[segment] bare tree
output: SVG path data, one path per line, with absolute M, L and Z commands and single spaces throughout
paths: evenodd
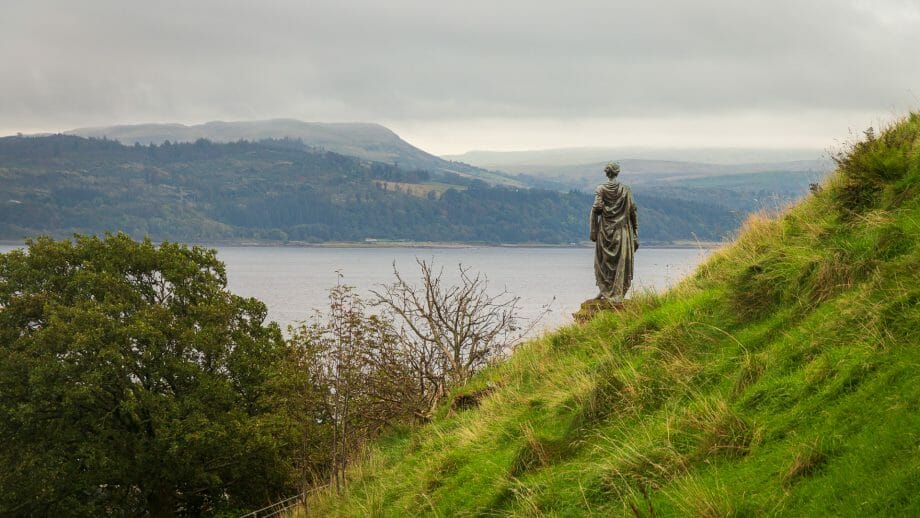
M 478 370 L 510 353 L 513 346 L 540 320 L 535 318 L 525 330 L 519 325 L 518 308 L 519 299 L 505 291 L 490 295 L 486 277 L 459 265 L 459 283 L 449 284 L 443 280 L 443 268 L 435 272 L 431 264 L 418 260 L 422 282 L 417 286 L 410 283 L 394 268 L 395 281 L 374 292 L 373 304 L 384 309 L 381 315 L 368 314 L 364 303 L 351 286 L 340 283 L 329 291 L 329 313 L 316 313 L 311 321 L 291 329 L 291 390 L 304 396 L 298 412 L 304 416 L 304 452 L 319 450 L 319 457 L 304 458 L 305 479 L 315 480 L 317 461 L 323 462 L 334 487 L 343 490 L 346 483 L 345 472 L 349 462 L 364 443 L 388 425 L 401 420 L 427 420 L 451 387 L 467 381 Z
M 394 319 L 402 348 L 406 349 L 416 382 L 429 405 L 429 413 L 450 387 L 463 383 L 484 366 L 507 355 L 526 330 L 521 329 L 518 313 L 520 298 L 503 291 L 493 295 L 488 292 L 488 279 L 482 274 L 472 274 L 469 268 L 459 265 L 459 283 L 450 285 L 444 281 L 443 269 L 435 270 L 432 263 L 417 259 L 421 274 L 420 285 L 409 283 L 393 265 L 395 281 L 371 292 L 375 298 L 374 303 L 385 308 L 387 314 Z

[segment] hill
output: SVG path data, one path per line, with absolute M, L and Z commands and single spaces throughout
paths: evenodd
M 804 148 L 799 149 L 709 148 L 681 148 L 620 146 L 616 147 L 563 148 L 523 151 L 497 151 L 475 150 L 461 154 L 444 156 L 445 159 L 457 160 L 480 166 L 518 172 L 527 167 L 551 167 L 603 163 L 612 160 L 628 159 L 645 161 L 650 163 L 661 162 L 671 162 L 695 164 L 703 164 L 708 166 L 748 164 L 765 164 L 805 162 L 814 162 L 826 154 L 823 150 Z
M 64 238 L 75 232 L 92 233 L 121 230 L 133 236 L 196 242 L 307 242 L 389 240 L 495 243 L 567 243 L 583 241 L 587 235 L 587 212 L 593 199 L 585 193 L 493 186 L 482 181 L 446 171 L 408 169 L 307 147 L 298 140 L 237 141 L 220 144 L 201 139 L 192 143 L 125 146 L 116 141 L 60 135 L 41 137 L 9 137 L 0 139 L 0 239 L 17 240 L 40 233 Z M 739 216 L 723 206 L 673 198 L 638 195 L 643 244 L 699 239 L 716 242 L 736 227 Z
M 785 162 L 724 164 L 716 164 L 695 162 L 654 160 L 624 158 L 618 160 L 624 180 L 636 185 L 657 184 L 685 180 L 706 178 L 716 185 L 722 176 L 745 175 L 753 178 L 757 175 L 784 172 L 811 174 L 817 179 L 832 168 L 829 162 L 818 160 L 809 160 Z M 581 187 L 596 182 L 608 160 L 598 162 L 554 165 L 532 164 L 510 165 L 505 167 L 504 171 L 541 179 L 552 180 L 570 187 Z
M 821 181 L 832 168 L 832 162 L 815 158 L 822 154 L 814 150 L 677 149 L 612 148 L 608 149 L 593 149 L 587 148 L 516 152 L 493 152 L 479 151 L 451 157 L 489 168 L 500 169 L 519 178 L 530 185 L 563 190 L 574 189 L 592 193 L 607 161 L 617 158 L 622 168 L 621 178 L 639 195 L 663 196 L 706 204 L 720 205 L 743 214 L 781 207 L 799 199 L 807 193 L 810 185 Z M 688 161 L 687 157 L 715 160 L 711 162 Z M 740 159 L 760 161 L 731 162 Z
M 714 516 L 916 516 L 920 507 L 920 336 L 920 114 L 913 114 L 876 136 L 872 131 L 844 157 L 821 190 L 776 218 L 751 216 L 737 241 L 714 254 L 696 273 L 669 292 L 636 294 L 622 312 L 602 312 L 584 326 L 571 325 L 521 346 L 508 362 L 489 368 L 452 396 L 479 402 L 470 409 L 452 410 L 447 402 L 431 422 L 418 428 L 401 427 L 371 446 L 365 460 L 354 469 L 345 494 L 315 493 L 300 514 L 323 516 L 483 515 Z
M 459 162 L 449 161 L 430 154 L 410 144 L 382 125 L 367 123 L 331 123 L 305 122 L 293 119 L 273 119 L 271 120 L 226 122 L 222 121 L 213 121 L 198 125 L 166 124 L 144 124 L 78 128 L 64 133 L 85 137 L 113 139 L 128 145 L 139 143 L 143 145 L 160 144 L 167 140 L 173 143 L 190 143 L 202 138 L 215 142 L 234 142 L 240 140 L 257 141 L 265 139 L 287 139 L 301 140 L 306 146 L 366 160 L 387 163 L 400 168 L 426 170 L 436 174 L 443 172 L 480 179 L 492 183 L 515 186 L 522 185 L 514 178 Z

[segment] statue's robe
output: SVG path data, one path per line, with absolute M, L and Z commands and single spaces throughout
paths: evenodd
M 636 206 L 629 188 L 614 180 L 609 180 L 596 188 L 595 198 L 590 217 L 591 240 L 595 242 L 595 259 L 594 263 L 596 282 L 599 289 L 599 297 L 619 304 L 632 284 L 634 255 L 638 241 L 637 232 L 638 228 Z

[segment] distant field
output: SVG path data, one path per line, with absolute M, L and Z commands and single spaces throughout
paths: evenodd
M 449 189 L 454 189 L 460 191 L 464 191 L 468 187 L 436 182 L 419 184 L 413 183 L 387 181 L 380 181 L 376 184 L 387 191 L 401 192 L 420 197 L 427 197 L 430 193 L 434 193 L 435 197 L 439 198 Z

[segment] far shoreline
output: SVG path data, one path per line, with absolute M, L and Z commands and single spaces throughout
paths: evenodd
M 333 241 L 316 243 L 295 241 L 283 242 L 239 240 L 217 241 L 184 241 L 164 240 L 163 241 L 176 242 L 191 246 L 197 246 L 214 248 L 313 248 L 352 249 L 385 249 L 389 248 L 448 249 L 483 248 L 544 248 L 548 249 L 575 248 L 593 248 L 594 244 L 588 241 L 565 244 L 541 243 L 499 243 L 453 242 L 395 241 L 376 240 L 372 241 Z M 679 241 L 671 243 L 662 243 L 642 244 L 641 248 L 650 249 L 716 249 L 730 242 L 701 242 Z M 0 240 L 0 246 L 25 247 L 25 240 Z

